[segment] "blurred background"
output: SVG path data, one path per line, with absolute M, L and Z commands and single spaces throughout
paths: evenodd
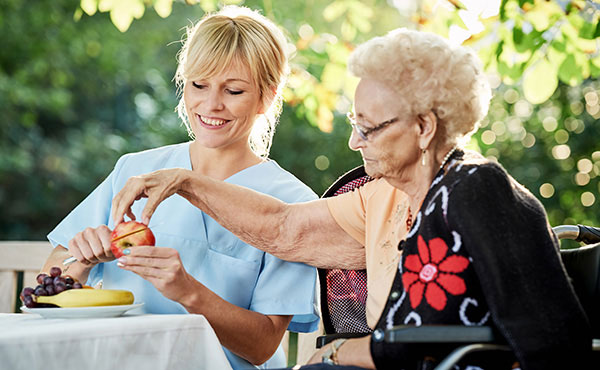
M 347 149 L 351 128 L 345 119 L 357 81 L 345 73 L 347 56 L 357 44 L 400 26 L 434 32 L 473 48 L 482 59 L 495 93 L 490 111 L 469 147 L 502 164 L 516 179 L 527 187 L 546 207 L 552 225 L 582 223 L 600 225 L 598 206 L 600 199 L 600 114 L 599 87 L 600 6 L 597 1 L 498 0 L 363 0 L 241 1 L 187 0 L 64 0 L 42 1 L 0 0 L 0 189 L 0 240 L 45 240 L 45 235 L 106 177 L 121 154 L 188 140 L 186 130 L 174 112 L 177 97 L 173 77 L 185 27 L 226 4 L 238 4 L 257 9 L 280 25 L 288 37 L 293 70 L 285 94 L 286 101 L 270 156 L 320 194 L 341 174 L 361 163 L 360 155 Z

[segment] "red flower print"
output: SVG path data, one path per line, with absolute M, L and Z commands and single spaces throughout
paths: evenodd
M 413 309 L 420 304 L 424 295 L 427 302 L 430 306 L 439 311 L 445 308 L 447 301 L 446 292 L 453 295 L 463 294 L 467 289 L 463 279 L 456 275 L 467 268 L 469 261 L 466 257 L 458 255 L 451 255 L 446 258 L 448 247 L 443 239 L 439 238 L 430 239 L 429 246 L 419 234 L 418 239 L 418 254 L 407 255 L 404 261 L 404 271 L 402 275 L 402 279 L 405 289 L 409 294 L 410 302 Z

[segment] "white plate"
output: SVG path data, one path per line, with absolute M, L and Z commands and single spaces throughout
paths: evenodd
M 135 303 L 130 305 L 97 306 L 91 307 L 46 308 L 28 308 L 24 306 L 20 308 L 22 312 L 38 314 L 45 318 L 87 318 L 110 317 L 114 317 L 119 316 L 130 310 L 143 306 L 145 303 Z

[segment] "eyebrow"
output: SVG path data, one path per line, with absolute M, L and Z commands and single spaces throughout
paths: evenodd
M 226 82 L 237 82 L 235 81 L 243 82 L 249 84 L 250 84 L 250 82 L 244 79 L 240 78 L 230 78 L 225 81 Z

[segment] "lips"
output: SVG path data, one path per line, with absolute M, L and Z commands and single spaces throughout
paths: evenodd
M 214 129 L 221 128 L 231 122 L 231 120 L 226 120 L 218 118 L 203 116 L 196 114 L 196 116 L 202 127 L 204 127 L 210 129 Z

